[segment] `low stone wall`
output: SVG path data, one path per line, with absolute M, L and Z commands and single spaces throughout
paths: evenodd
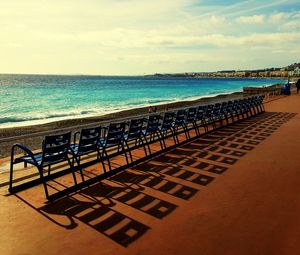
M 276 86 L 264 87 L 244 87 L 243 90 L 243 95 L 246 96 L 261 94 L 268 95 L 277 95 L 281 94 L 283 86 L 281 85 L 274 85 Z

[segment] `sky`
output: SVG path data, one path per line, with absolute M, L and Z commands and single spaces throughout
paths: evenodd
M 0 0 L 0 73 L 78 74 L 113 75 L 138 75 L 158 73 L 197 72 L 206 71 L 256 69 L 260 68 L 285 66 L 300 60 L 300 0 L 250 0 L 246 1 L 224 0 L 203 1 L 199 0 L 42 0 Z

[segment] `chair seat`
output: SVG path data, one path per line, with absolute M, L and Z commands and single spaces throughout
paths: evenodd
M 136 133 L 127 134 L 127 133 L 123 135 L 124 140 L 129 141 L 136 140 L 140 138 L 141 137 L 141 133 L 140 132 L 136 132 Z
M 85 151 L 84 148 L 80 148 L 82 149 L 79 151 L 79 145 L 77 144 L 72 144 L 71 143 L 69 152 L 74 155 L 76 156 L 80 156 L 88 154 L 96 151 L 97 150 L 86 147 Z
M 113 143 L 108 143 L 106 138 L 100 138 L 98 144 L 99 147 L 101 148 L 105 147 L 103 148 L 106 148 L 117 146 L 121 144 L 119 142 Z
M 19 163 L 24 162 L 34 165 L 34 166 L 41 165 L 42 159 L 42 153 L 36 153 L 38 154 L 34 154 L 33 156 L 36 161 L 36 162 L 32 159 L 33 158 L 29 156 L 25 156 L 18 158 L 15 159 L 15 163 Z M 36 163 L 37 161 L 37 165 Z

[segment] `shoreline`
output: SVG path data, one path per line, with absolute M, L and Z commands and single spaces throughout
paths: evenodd
M 57 122 L 72 120 L 78 120 L 92 118 L 98 118 L 110 115 L 118 114 L 118 113 L 126 111 L 134 111 L 143 108 L 147 109 L 151 106 L 156 106 L 156 107 L 169 105 L 172 104 L 176 104 L 182 102 L 189 102 L 201 100 L 203 98 L 207 99 L 209 98 L 213 98 L 218 96 L 227 95 L 235 93 L 239 93 L 242 91 L 230 91 L 232 92 L 227 92 L 215 94 L 201 96 L 197 96 L 187 97 L 181 99 L 175 100 L 167 100 L 151 104 L 149 103 L 135 106 L 133 105 L 127 107 L 121 108 L 117 108 L 113 110 L 110 110 L 105 113 L 95 112 L 91 114 L 90 113 L 84 114 L 71 115 L 67 115 L 59 117 L 52 117 L 41 119 L 36 119 L 12 122 L 2 123 L 0 125 L 0 134 L 3 129 L 19 128 L 37 126 L 45 125 Z M 0 136 L 1 139 L 1 133 Z M 274 85 L 269 85 L 272 86 Z

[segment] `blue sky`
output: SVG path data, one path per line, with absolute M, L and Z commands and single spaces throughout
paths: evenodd
M 284 66 L 296 62 L 300 62 L 300 1 L 290 0 L 236 1 L 232 0 L 224 1 L 214 0 L 210 1 L 178 0 L 60 0 L 0 0 L 1 5 L 0 14 L 0 73 L 45 73 L 68 74 L 114 74 L 129 75 L 173 72 L 188 72 L 211 71 L 230 69 L 249 69 Z

